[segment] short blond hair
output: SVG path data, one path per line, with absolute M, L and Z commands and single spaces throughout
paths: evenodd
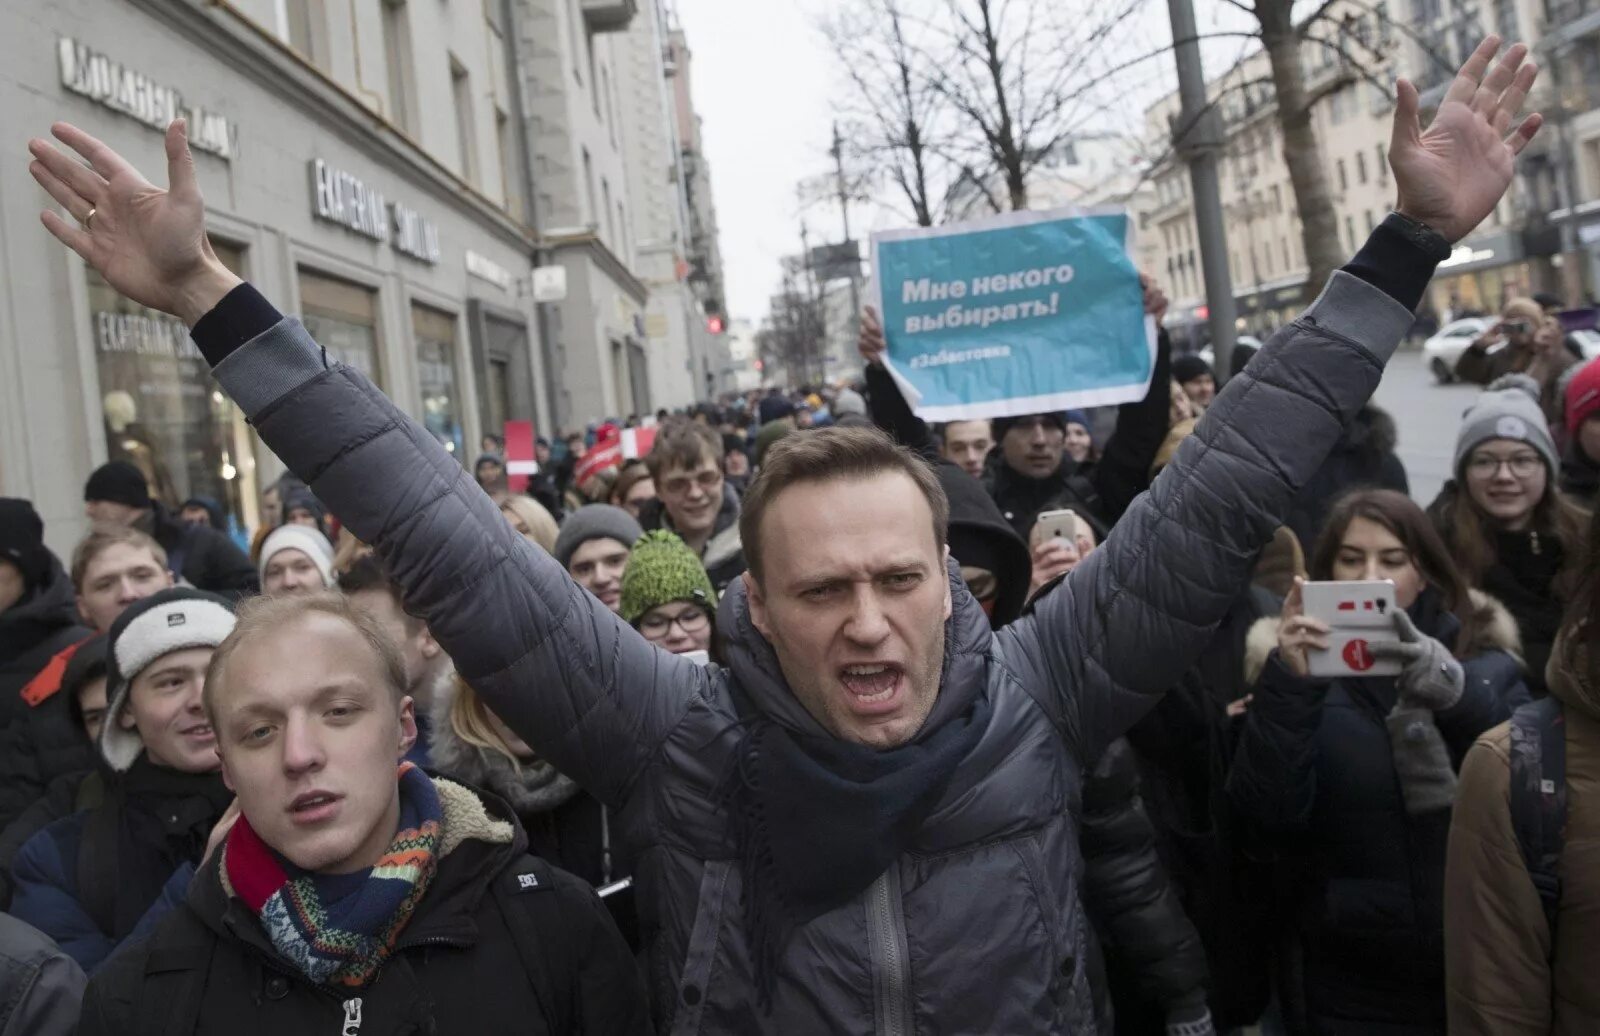
M 557 522 L 549 510 L 532 498 L 522 495 L 510 495 L 500 506 L 501 511 L 512 513 L 518 517 L 528 526 L 530 538 L 548 553 L 553 553 L 560 529 Z
M 383 625 L 373 616 L 352 604 L 348 597 L 334 589 L 311 593 L 258 597 L 250 599 L 239 607 L 234 631 L 215 649 L 208 667 L 202 695 L 202 704 L 209 721 L 216 727 L 216 697 L 225 680 L 226 670 L 233 653 L 245 642 L 280 628 L 309 615 L 322 614 L 341 620 L 351 626 L 374 651 L 397 704 L 405 696 L 408 686 L 404 656 Z
M 137 528 L 121 526 L 101 525 L 95 527 L 75 548 L 72 558 L 70 576 L 75 589 L 81 594 L 89 566 L 103 553 L 114 546 L 125 544 L 137 548 L 149 550 L 159 566 L 165 570 L 168 563 L 168 554 L 155 539 Z

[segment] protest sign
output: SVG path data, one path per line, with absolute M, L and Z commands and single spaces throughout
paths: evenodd
M 871 240 L 874 284 L 887 341 L 889 366 L 915 412 L 926 420 L 943 421 L 1020 415 L 1127 402 L 1145 397 L 1155 362 L 1155 323 L 1144 312 L 1142 288 L 1130 254 L 1132 226 L 1124 210 L 1071 210 L 1009 214 L 961 224 L 880 233 Z

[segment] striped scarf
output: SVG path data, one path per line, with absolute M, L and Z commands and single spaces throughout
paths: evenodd
M 400 822 L 394 839 L 372 869 L 350 875 L 321 875 L 300 871 L 267 846 L 241 816 L 226 841 L 222 866 L 226 886 L 256 914 L 269 939 L 282 957 L 313 982 L 343 988 L 361 988 L 374 978 L 433 879 L 439 857 L 443 810 L 437 789 L 429 776 L 409 762 L 399 766 Z

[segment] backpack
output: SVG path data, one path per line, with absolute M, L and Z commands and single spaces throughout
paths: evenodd
M 1546 918 L 1552 950 L 1561 895 L 1560 860 L 1564 842 L 1567 795 L 1565 765 L 1565 725 L 1561 702 L 1550 696 L 1520 706 L 1513 714 L 1510 726 L 1510 758 L 1509 803 L 1513 830 Z
M 572 982 L 558 983 L 543 938 L 550 932 L 568 932 L 561 895 L 552 894 L 557 888 L 550 863 L 526 853 L 493 879 L 491 888 L 549 1033 L 571 1032 L 575 1024 L 570 994 Z M 218 940 L 217 933 L 185 904 L 160 931 L 160 945 L 152 947 L 145 962 L 144 977 L 134 1001 L 135 1026 L 129 1036 L 188 1036 L 197 1032 L 198 1020 Z

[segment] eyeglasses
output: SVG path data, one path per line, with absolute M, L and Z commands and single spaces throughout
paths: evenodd
M 693 634 L 706 630 L 711 620 L 707 612 L 698 607 L 693 607 L 675 616 L 649 615 L 639 622 L 638 629 L 648 639 L 653 641 L 663 639 L 667 636 L 672 625 L 676 624 L 686 634 Z
M 661 492 L 674 496 L 682 496 L 688 492 L 691 482 L 709 494 L 717 488 L 723 477 L 720 471 L 710 469 L 699 473 L 691 477 L 686 475 L 676 476 L 665 480 L 660 487 Z
M 1490 479 L 1497 475 L 1502 465 L 1507 466 L 1516 478 L 1529 478 L 1538 471 L 1543 462 L 1537 454 L 1526 452 L 1505 458 L 1484 454 L 1474 455 L 1467 464 L 1467 471 L 1472 477 L 1480 479 Z

